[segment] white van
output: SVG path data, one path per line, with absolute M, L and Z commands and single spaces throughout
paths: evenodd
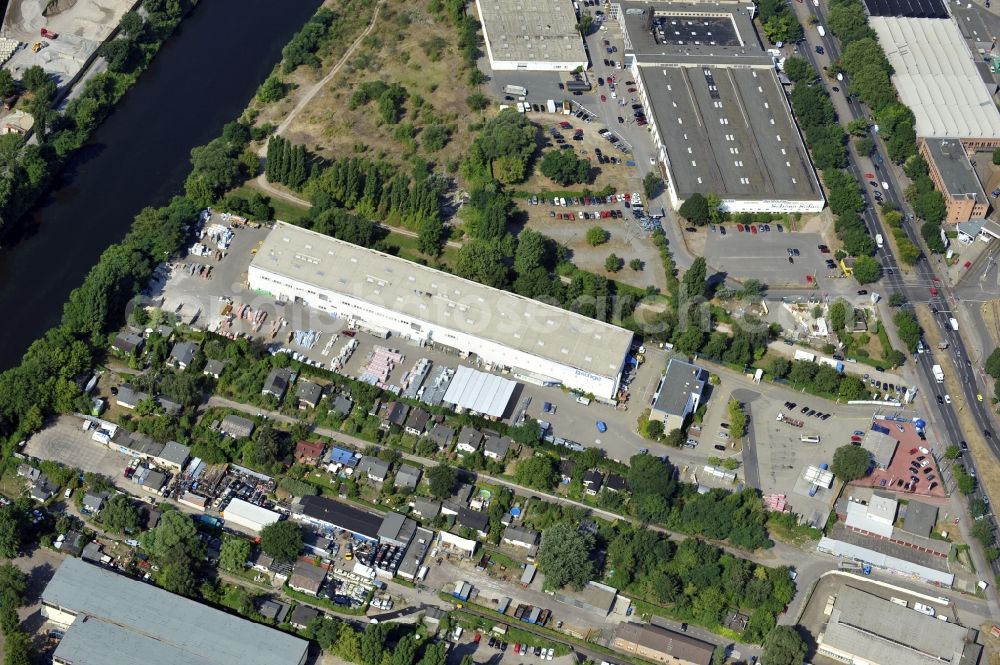
M 877 247 L 880 249 L 884 247 L 884 240 L 882 235 L 880 234 L 876 234 L 875 239 Z
M 818 25 L 817 28 L 818 33 L 821 37 L 825 37 L 826 32 L 824 27 L 822 25 Z

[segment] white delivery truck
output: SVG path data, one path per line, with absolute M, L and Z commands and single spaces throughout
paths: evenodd
M 933 365 L 932 372 L 934 376 L 937 383 L 943 383 L 944 379 L 943 371 L 940 365 Z
M 817 28 L 818 33 L 821 37 L 825 37 L 826 33 L 825 29 L 822 25 L 818 25 Z
M 958 331 L 959 329 L 959 325 L 957 319 L 953 317 L 949 317 L 949 323 L 951 327 L 954 331 Z

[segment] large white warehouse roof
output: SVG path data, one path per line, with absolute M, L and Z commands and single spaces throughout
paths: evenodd
M 449 386 L 443 399 L 445 403 L 454 404 L 463 409 L 498 418 L 503 416 L 510 401 L 516 386 L 515 382 L 463 366 L 459 366 L 454 377 Z
M 283 222 L 277 222 L 252 261 L 250 269 L 289 279 L 362 302 L 374 310 L 398 312 L 411 318 L 493 342 L 548 361 L 571 367 L 602 377 L 616 378 L 632 342 L 633 332 L 567 310 L 484 285 L 377 251 L 352 244 Z
M 261 507 L 238 498 L 233 498 L 223 512 L 224 519 L 254 530 L 259 530 L 268 525 L 279 521 L 281 515 L 274 511 Z
M 915 128 L 918 138 L 958 138 L 967 139 L 1000 137 L 1000 114 L 977 70 L 971 53 L 954 21 L 950 19 L 939 19 L 871 16 L 868 21 L 876 33 L 894 71 L 893 79 L 902 102 L 912 109 L 916 119 Z
M 571 0 L 477 0 L 477 6 L 483 26 L 483 32 L 489 56 L 494 67 L 504 62 L 531 63 L 538 69 L 548 64 L 555 66 L 577 63 L 585 65 L 588 61 L 582 37 L 576 28 L 577 17 Z

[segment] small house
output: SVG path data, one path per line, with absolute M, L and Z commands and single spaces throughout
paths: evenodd
M 414 466 L 407 464 L 401 464 L 396 474 L 394 481 L 394 487 L 397 487 L 410 490 L 414 490 L 417 486 L 422 475 L 422 470 Z
M 430 414 L 422 409 L 417 408 L 412 410 L 405 422 L 404 431 L 409 434 L 416 436 L 422 435 L 430 418 Z
M 323 388 L 319 385 L 307 380 L 300 380 L 297 387 L 296 394 L 298 401 L 299 409 L 316 408 L 322 398 Z
M 604 483 L 604 488 L 608 491 L 615 492 L 617 493 L 626 491 L 628 488 L 625 478 L 620 475 L 612 473 L 607 476 Z
M 107 494 L 103 492 L 99 493 L 92 493 L 88 492 L 83 495 L 82 506 L 83 511 L 89 514 L 96 515 L 102 509 L 107 498 Z
M 599 470 L 593 469 L 589 469 L 584 475 L 582 484 L 588 495 L 597 495 L 603 485 L 603 477 Z
M 185 341 L 174 344 L 167 360 L 167 365 L 176 369 L 183 370 L 190 366 L 194 359 L 199 347 L 193 342 Z
M 262 396 L 273 396 L 279 401 L 283 399 L 291 382 L 291 371 L 285 368 L 273 368 L 266 378 L 261 392 Z
M 289 620 L 291 626 L 299 630 L 304 630 L 314 620 L 320 617 L 321 613 L 316 609 L 310 606 L 302 604 L 298 604 L 291 613 Z
M 483 447 L 483 453 L 486 458 L 501 461 L 505 458 L 513 442 L 511 438 L 506 436 L 499 436 L 490 434 L 485 440 Z
M 382 415 L 382 420 L 380 424 L 380 430 L 387 431 L 393 426 L 402 428 L 404 426 L 410 410 L 409 406 L 403 403 L 393 401 L 385 405 Z
M 225 368 L 226 363 L 223 361 L 211 359 L 206 361 L 203 371 L 203 375 L 209 376 L 215 379 L 219 379 Z
M 351 399 L 341 394 L 337 394 L 332 398 L 330 411 L 342 418 L 347 418 L 350 414 L 353 407 L 353 403 Z
M 464 426 L 460 432 L 456 447 L 456 451 L 460 454 L 471 454 L 477 452 L 481 447 L 483 440 L 483 434 L 474 428 L 469 426 Z
M 116 404 L 121 407 L 128 409 L 134 409 L 142 402 L 150 398 L 149 394 L 139 391 L 135 391 L 130 385 L 123 385 L 117 388 Z
M 380 483 L 385 481 L 390 468 L 390 463 L 375 457 L 369 456 L 363 456 L 358 466 L 359 471 L 365 473 L 368 479 Z
M 416 497 L 410 504 L 413 510 L 413 514 L 423 519 L 428 521 L 436 519 L 441 512 L 442 507 L 441 502 L 421 497 Z
M 269 598 L 258 604 L 257 610 L 260 615 L 266 619 L 272 621 L 277 624 L 283 623 L 289 611 L 289 606 L 285 603 Z
M 575 462 L 567 459 L 560 459 L 560 460 L 557 466 L 557 470 L 563 483 L 568 483 L 571 481 L 573 471 L 575 467 Z
M 446 425 L 436 424 L 430 430 L 428 434 L 428 438 L 433 441 L 439 450 L 445 450 L 450 446 L 455 433 L 454 429 Z
M 298 463 L 314 466 L 318 465 L 322 459 L 325 447 L 322 442 L 299 441 L 296 446 L 294 453 L 294 458 Z
M 326 578 L 326 570 L 307 562 L 299 560 L 293 566 L 291 575 L 288 581 L 289 587 L 300 592 L 313 596 L 317 596 L 322 585 Z
M 233 438 L 243 438 L 251 436 L 255 426 L 254 422 L 247 418 L 240 416 L 231 414 L 224 417 L 220 426 L 220 431 L 224 434 Z
M 475 532 L 481 538 L 486 538 L 489 528 L 489 518 L 487 514 L 479 512 L 464 507 L 459 509 L 456 520 L 456 522 L 459 526 L 468 528 Z
M 142 336 L 130 332 L 124 331 L 117 334 L 112 343 L 111 348 L 112 350 L 125 355 L 132 355 L 141 351 L 145 341 Z
M 506 527 L 502 537 L 502 543 L 531 550 L 538 543 L 539 537 L 539 532 L 522 526 L 516 526 L 512 524 Z

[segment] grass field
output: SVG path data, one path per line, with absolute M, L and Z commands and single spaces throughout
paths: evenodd
M 260 193 L 270 198 L 271 205 L 274 209 L 275 213 L 275 219 L 292 223 L 297 222 L 307 216 L 309 209 L 291 202 L 279 197 L 274 196 L 262 191 L 255 186 L 255 181 L 250 180 L 245 185 L 231 191 L 231 193 L 237 195 L 246 195 L 252 192 Z

